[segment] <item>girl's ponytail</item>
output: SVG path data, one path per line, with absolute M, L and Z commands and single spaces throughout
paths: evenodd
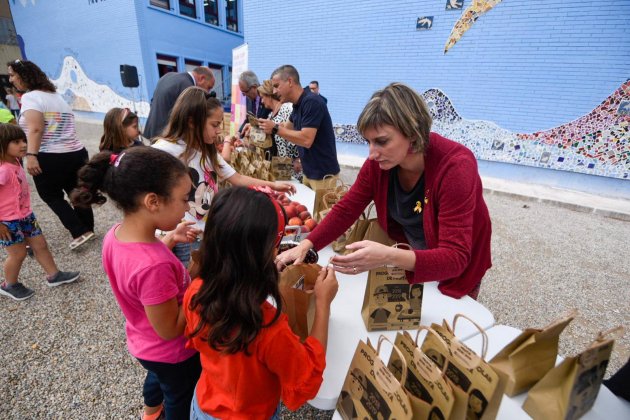
M 77 187 L 72 192 L 70 196 L 73 205 L 80 207 L 89 207 L 92 205 L 102 205 L 108 200 L 101 192 L 109 193 L 104 186 L 106 183 L 106 178 L 111 170 L 112 165 L 110 163 L 113 157 L 117 157 L 111 151 L 104 151 L 97 154 L 84 166 L 78 172 L 78 182 Z

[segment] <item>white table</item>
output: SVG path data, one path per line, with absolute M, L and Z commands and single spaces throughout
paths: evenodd
M 592 409 L 585 414 L 581 419 L 592 420 L 599 419 L 603 420 L 622 419 L 630 419 L 630 404 L 614 395 L 608 388 L 602 385 L 597 398 Z M 487 360 L 489 360 L 522 332 L 519 329 L 502 325 L 496 325 L 486 331 L 488 338 L 488 347 Z M 511 420 L 528 419 L 532 418 L 521 408 L 527 396 L 527 391 L 514 397 L 503 396 L 497 419 L 507 419 Z M 468 346 L 479 352 L 481 345 L 481 334 L 464 341 Z M 562 357 L 558 357 L 556 364 L 562 361 Z
M 326 366 L 323 377 L 323 383 L 317 396 L 308 403 L 319 409 L 327 410 L 334 409 L 358 342 L 369 337 L 373 343 L 377 343 L 379 335 L 383 334 L 393 341 L 398 331 L 368 332 L 361 316 L 361 308 L 368 274 L 348 275 L 337 273 L 339 284 L 339 291 L 331 306 Z M 437 289 L 437 282 L 425 283 L 422 306 L 421 324 L 441 323 L 444 318 L 451 322 L 456 313 L 464 313 L 485 329 L 490 328 L 495 322 L 493 315 L 484 306 L 467 296 L 458 300 L 444 295 Z M 297 193 L 290 198 L 303 204 L 312 212 L 314 200 L 314 192 L 303 185 L 296 183 Z M 465 339 L 478 334 L 477 329 L 465 320 L 461 320 L 456 332 L 458 338 Z M 320 265 L 326 264 L 331 256 L 335 255 L 330 245 L 319 252 Z M 391 348 L 385 345 L 382 351 L 383 359 L 387 362 Z

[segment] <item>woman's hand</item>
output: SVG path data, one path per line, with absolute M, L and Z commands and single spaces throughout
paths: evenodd
M 5 224 L 1 223 L 0 224 L 0 240 L 9 241 L 11 241 L 12 238 L 10 232 L 8 228 Z
M 271 186 L 271 188 L 277 191 L 282 192 L 288 193 L 291 195 L 295 193 L 296 191 L 296 186 L 289 182 L 277 181 L 275 181 Z
M 275 260 L 278 270 L 281 271 L 288 265 L 292 263 L 297 264 L 303 262 L 308 252 L 313 246 L 312 242 L 307 239 L 304 239 L 295 247 L 283 252 L 277 256 Z
M 334 269 L 339 272 L 346 274 L 357 274 L 375 268 L 380 267 L 386 264 L 392 264 L 390 253 L 393 248 L 373 241 L 365 240 L 346 245 L 346 249 L 354 251 L 347 255 L 336 255 L 331 259 Z
M 39 164 L 37 156 L 30 155 L 26 155 L 26 169 L 29 174 L 33 176 L 40 175 L 42 172 L 41 168 Z

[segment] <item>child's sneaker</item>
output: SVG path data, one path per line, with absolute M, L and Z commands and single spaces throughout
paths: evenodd
M 49 287 L 53 287 L 58 286 L 62 284 L 70 283 L 76 281 L 80 276 L 80 272 L 69 272 L 59 271 L 56 275 L 49 279 L 47 279 L 47 283 Z
M 11 285 L 6 284 L 4 281 L 0 286 L 0 294 L 7 296 L 15 300 L 20 301 L 25 300 L 34 295 L 34 291 L 28 288 L 21 283 L 17 281 L 15 284 Z

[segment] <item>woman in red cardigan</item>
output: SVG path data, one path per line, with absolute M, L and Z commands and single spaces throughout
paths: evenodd
M 371 201 L 375 202 L 379 224 L 394 241 L 410 243 L 412 250 L 396 249 L 371 241 L 360 241 L 346 247 L 354 252 L 344 256 L 335 256 L 332 261 L 336 271 L 347 274 L 355 274 L 388 264 L 404 268 L 410 283 L 439 282 L 438 288 L 443 294 L 456 298 L 468 295 L 476 299 L 482 278 L 491 265 L 491 223 L 475 158 L 471 151 L 462 145 L 430 131 L 432 120 L 428 109 L 421 96 L 411 88 L 401 83 L 393 83 L 374 93 L 358 119 L 357 129 L 369 144 L 369 157 L 363 165 L 353 186 L 309 236 L 297 247 L 280 254 L 277 259 L 278 266 L 292 262 L 301 262 L 310 248 L 321 249 L 347 230 Z

